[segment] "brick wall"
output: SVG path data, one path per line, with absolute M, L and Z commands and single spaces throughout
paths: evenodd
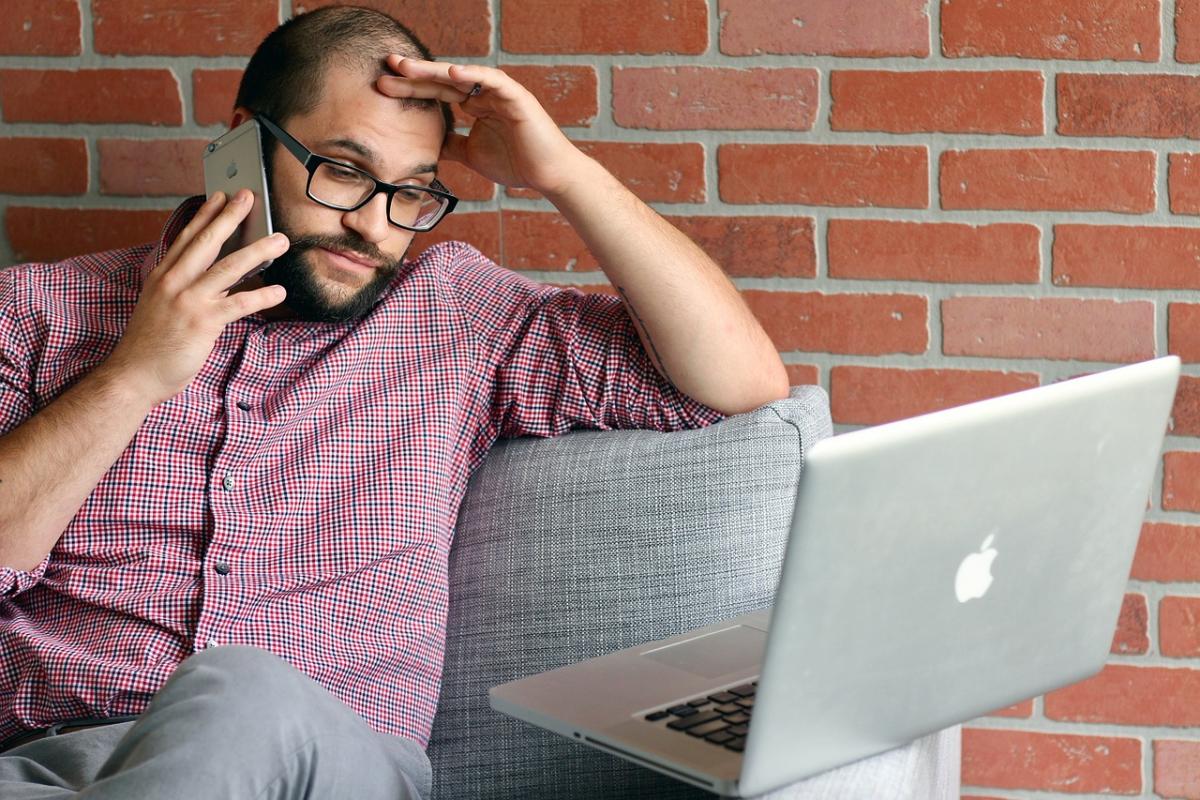
M 371 0 L 410 22 L 442 57 L 505 66 L 533 89 L 574 139 L 711 252 L 729 271 L 785 356 L 794 382 L 819 382 L 831 391 L 835 420 L 843 427 L 873 424 L 1169 352 L 1187 361 L 1167 449 L 1112 649 L 1111 663 L 1100 676 L 974 722 L 964 736 L 964 796 L 999 797 L 1138 795 L 1200 798 L 1200 390 L 1200 151 L 1200 0 Z M 200 190 L 199 145 L 223 131 L 240 67 L 261 36 L 292 11 L 324 4 L 324 0 L 4 0 L 0 21 L 0 265 L 147 241 L 180 197 Z M 467 200 L 436 234 L 469 239 L 489 254 L 542 280 L 586 286 L 603 282 L 595 262 L 548 204 L 525 191 L 503 192 L 451 165 L 445 180 Z

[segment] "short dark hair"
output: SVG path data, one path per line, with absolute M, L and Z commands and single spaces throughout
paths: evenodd
M 329 6 L 296 16 L 282 24 L 267 36 L 253 54 L 243 73 L 235 105 L 266 116 L 282 126 L 293 116 L 309 112 L 318 104 L 325 76 L 332 63 L 367 70 L 374 68 L 376 77 L 385 74 L 385 57 L 391 53 L 431 60 L 430 52 L 411 30 L 390 16 L 375 10 L 356 6 Z M 453 116 L 447 103 L 428 99 L 407 99 L 400 101 L 404 107 L 441 110 L 447 137 L 453 129 Z

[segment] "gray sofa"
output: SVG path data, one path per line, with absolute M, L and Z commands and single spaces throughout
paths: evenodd
M 713 795 L 491 711 L 486 695 L 490 686 L 771 605 L 805 448 L 831 433 L 827 399 L 819 387 L 793 387 L 791 397 L 702 430 L 665 434 L 644 431 L 576 432 L 554 439 L 522 439 L 500 443 L 472 479 L 460 516 L 450 557 L 451 596 L 444 683 L 429 750 L 434 770 L 435 798 L 450 800 L 474 798 L 705 798 Z M 953 730 L 777 792 L 779 797 L 958 798 L 958 731 Z

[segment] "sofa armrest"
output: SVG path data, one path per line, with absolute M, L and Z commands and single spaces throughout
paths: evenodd
M 579 431 L 553 439 L 522 439 L 500 443 L 473 477 L 462 508 L 450 557 L 450 610 L 443 690 L 429 751 L 435 772 L 435 795 L 448 798 L 632 797 L 708 797 L 698 790 L 495 713 L 487 706 L 488 687 L 767 606 L 772 601 L 805 449 L 831 432 L 827 399 L 820 387 L 795 387 L 790 397 L 706 428 L 667 434 L 645 431 Z

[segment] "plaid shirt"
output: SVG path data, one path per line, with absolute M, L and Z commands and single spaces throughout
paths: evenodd
M 0 740 L 68 718 L 140 713 L 182 660 L 205 647 L 248 643 L 274 652 L 322 684 L 376 730 L 427 742 L 438 698 L 448 598 L 447 557 L 467 480 L 497 437 L 558 435 L 574 427 L 675 429 L 707 425 L 722 416 L 667 387 L 650 364 L 618 299 L 541 286 L 495 265 L 467 244 L 452 242 L 434 246 L 402 267 L 369 315 L 349 323 L 268 322 L 256 314 L 228 325 L 191 385 L 151 412 L 114 466 L 104 475 L 43 563 L 29 572 L 0 567 Z M 0 436 L 37 412 L 106 357 L 124 331 L 144 279 L 200 203 L 196 197 L 177 209 L 157 244 L 0 270 Z

